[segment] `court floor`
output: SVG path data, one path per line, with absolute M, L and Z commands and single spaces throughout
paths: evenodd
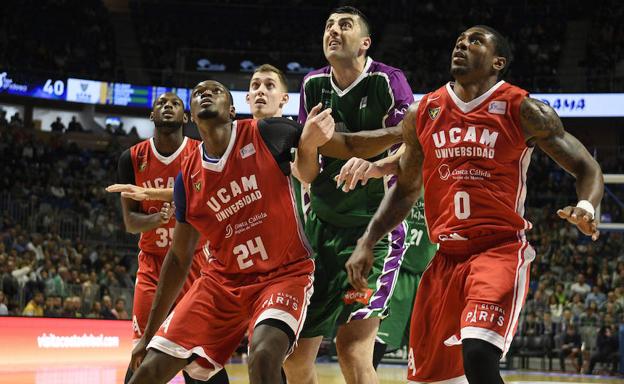
M 117 366 L 104 365 L 100 366 L 75 366 L 59 364 L 53 366 L 21 367 L 10 366 L 5 362 L 0 362 L 0 383 L 23 384 L 122 384 L 126 366 L 121 365 Z M 506 383 L 511 384 L 566 383 L 624 383 L 624 378 L 604 376 L 592 376 L 556 373 L 544 373 L 532 371 L 504 371 L 503 376 Z M 405 383 L 406 367 L 401 365 L 383 365 L 378 370 L 381 384 Z M 320 384 L 341 384 L 345 381 L 341 378 L 339 368 L 336 363 L 321 363 L 317 365 Z M 248 383 L 248 379 L 245 366 L 241 364 L 233 364 L 227 366 L 230 382 L 239 384 Z M 181 384 L 185 381 L 180 377 L 176 377 L 170 383 L 175 384 Z

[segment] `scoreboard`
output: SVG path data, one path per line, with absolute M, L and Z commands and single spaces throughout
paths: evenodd
M 8 72 L 0 69 L 0 94 L 5 94 L 92 104 L 135 107 L 151 109 L 156 98 L 164 92 L 174 92 L 181 98 L 188 110 L 190 103 L 191 89 L 160 86 L 136 85 L 125 83 L 106 82 L 73 78 L 59 78 Z M 561 117 L 624 117 L 624 93 L 555 93 L 550 94 L 532 94 L 531 97 L 539 99 L 554 108 Z M 250 110 L 245 100 L 246 91 L 231 91 L 238 114 L 250 115 Z M 299 94 L 290 92 L 290 101 L 284 106 L 284 115 L 291 116 L 297 116 L 299 111 Z M 423 94 L 413 94 L 416 100 L 422 98 Z

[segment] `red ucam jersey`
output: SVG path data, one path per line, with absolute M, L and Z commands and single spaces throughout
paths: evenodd
M 173 154 L 166 156 L 159 154 L 156 150 L 153 137 L 131 147 L 130 152 L 133 166 L 136 185 L 148 188 L 173 188 L 176 177 L 180 172 L 183 159 L 189 157 L 197 148 L 199 141 L 185 137 L 181 145 Z M 165 256 L 171 244 L 176 219 L 173 216 L 167 224 L 152 230 L 141 233 L 139 248 L 146 253 Z M 140 201 L 141 212 L 151 214 L 159 212 L 165 202 L 153 200 Z
M 256 274 L 263 274 L 291 266 L 305 269 L 310 273 L 313 269 L 313 263 L 310 257 L 311 252 L 298 217 L 292 194 L 290 179 L 280 168 L 259 132 L 257 120 L 237 120 L 233 124 L 230 142 L 223 156 L 216 164 L 205 160 L 203 144 L 182 164 L 182 179 L 186 196 L 185 220 L 207 238 L 209 253 L 209 269 L 217 271 L 220 275 L 235 279 Z
M 420 101 L 417 114 L 417 135 L 424 152 L 423 170 L 425 211 L 430 238 L 434 242 L 450 240 L 463 240 L 500 232 L 515 232 L 524 240 L 524 231 L 531 228 L 531 224 L 523 218 L 526 192 L 526 174 L 533 147 L 527 147 L 519 116 L 520 103 L 528 96 L 528 92 L 501 80 L 480 97 L 466 103 L 459 99 L 453 90 L 453 83 L 449 83 L 435 91 L 424 96 Z

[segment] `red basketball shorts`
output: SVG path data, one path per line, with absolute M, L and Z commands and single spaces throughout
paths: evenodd
M 431 263 L 423 275 L 417 293 L 412 314 L 408 370 L 408 383 L 441 383 L 450 384 L 467 383 L 463 368 L 461 340 L 469 338 L 481 339 L 494 345 L 506 354 L 517 327 L 519 315 L 527 293 L 529 279 L 530 263 L 535 257 L 534 249 L 525 241 L 506 235 L 498 235 L 466 241 L 444 241 Z
M 133 303 L 133 314 L 132 318 L 133 336 L 133 342 L 136 343 L 142 335 L 147 323 L 153 300 L 157 287 L 164 256 L 160 255 L 151 254 L 140 251 L 138 257 L 138 263 L 139 267 L 137 273 Z M 181 292 L 175 303 L 177 303 L 181 298 L 191 287 L 193 283 L 200 275 L 201 268 L 206 262 L 206 258 L 202 250 L 197 250 L 194 256 L 189 274 Z
M 253 282 L 242 284 L 235 281 L 226 281 L 216 273 L 206 273 L 196 280 L 190 291 L 186 294 L 170 314 L 148 346 L 178 358 L 188 358 L 195 354 L 199 356 L 184 368 L 189 375 L 198 380 L 207 380 L 222 367 L 235 351 L 247 331 L 250 344 L 254 328 L 260 322 L 267 319 L 281 320 L 291 328 L 297 338 L 304 322 L 309 299 L 312 294 L 313 270 L 313 261 L 306 258 L 303 269 L 300 262 L 291 267 L 286 267 L 267 275 L 258 276 Z

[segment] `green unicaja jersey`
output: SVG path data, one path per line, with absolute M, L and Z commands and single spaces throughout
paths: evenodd
M 337 130 L 344 132 L 357 132 L 395 126 L 400 123 L 408 107 L 413 101 L 413 95 L 404 75 L 400 70 L 372 60 L 368 57 L 363 73 L 348 87 L 342 91 L 334 84 L 330 65 L 310 73 L 304 78 L 301 94 L 299 121 L 304 123 L 310 110 L 318 103 L 322 103 L 324 108 L 331 107 Z M 338 175 L 345 161 L 323 156 L 321 172 L 311 185 L 311 208 L 320 219 L 339 227 L 363 226 L 368 224 L 379 205 L 391 180 L 387 178 L 371 180 L 364 186 L 359 185 L 355 190 L 345 193 L 336 188 L 334 177 Z
M 406 220 L 408 225 L 408 230 L 406 242 L 407 250 L 404 256 L 401 269 L 413 273 L 422 273 L 426 268 L 438 249 L 437 245 L 431 243 L 429 238 L 425 219 L 424 202 L 421 196 L 415 204 Z

